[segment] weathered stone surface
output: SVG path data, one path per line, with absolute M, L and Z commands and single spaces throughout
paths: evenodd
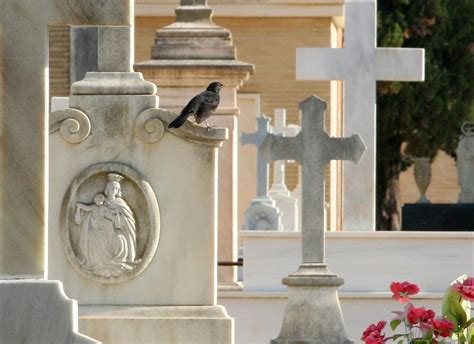
M 132 26 L 72 26 L 70 29 L 71 45 L 70 52 L 71 59 L 70 68 L 70 75 L 71 83 L 81 80 L 86 76 L 86 72 L 132 72 L 132 63 L 130 51 L 132 43 L 130 39 L 132 30 Z
M 354 135 L 349 138 L 332 138 L 324 131 L 324 114 L 328 104 L 313 95 L 300 103 L 302 115 L 301 132 L 295 137 L 289 138 L 268 134 L 262 145 L 262 151 L 268 160 L 296 160 L 302 167 L 302 215 L 302 263 L 296 272 L 283 279 L 283 283 L 288 286 L 290 292 L 289 299 L 279 337 L 271 342 L 276 344 L 305 343 L 351 343 L 346 334 L 337 295 L 337 287 L 343 284 L 343 280 L 328 270 L 325 261 L 324 168 L 330 160 L 351 160 L 358 163 L 366 148 L 359 135 Z
M 156 34 L 155 43 L 151 51 L 151 55 L 153 59 L 167 60 L 168 59 L 187 60 L 191 59 L 218 60 L 222 59 L 227 60 L 236 60 L 235 48 L 232 43 L 232 39 L 230 31 L 214 24 L 212 20 L 212 9 L 207 6 L 207 1 L 197 2 L 190 2 L 186 0 L 181 0 L 180 6 L 176 8 L 176 22 L 157 30 Z
M 46 163 L 47 155 L 45 151 L 46 114 L 48 114 L 48 76 L 45 72 L 48 66 L 48 25 L 131 25 L 133 20 L 132 12 L 132 0 L 34 0 L 1 0 L 0 5 L 0 20 L 3 39 L 1 49 L 2 81 L 1 132 L 3 133 L 0 146 L 2 163 L 0 173 L 0 183 L 1 191 L 0 211 L 2 218 L 0 226 L 1 245 L 0 254 L 0 273 L 12 275 L 40 275 L 44 270 L 43 234 L 45 230 L 45 207 Z
M 345 163 L 344 170 L 344 208 L 343 229 L 355 231 L 375 230 L 375 182 L 376 134 L 375 89 L 377 80 L 410 81 L 424 81 L 424 49 L 390 48 L 376 48 L 376 3 L 372 0 L 355 0 L 345 2 L 345 36 L 343 49 L 313 48 L 297 48 L 297 80 L 344 80 L 344 115 L 345 135 L 360 133 L 367 145 L 367 152 L 358 166 L 352 163 Z
M 457 165 L 458 179 L 461 190 L 459 197 L 458 203 L 474 203 L 474 122 L 467 122 L 463 124 L 462 130 L 463 134 L 456 150 L 457 156 Z
M 95 340 L 78 333 L 78 317 L 77 302 L 68 298 L 65 294 L 61 282 L 57 281 L 25 280 L 21 281 L 0 281 L 0 324 L 1 342 L 6 343 L 28 343 L 45 344 L 56 343 L 85 344 L 100 343 Z

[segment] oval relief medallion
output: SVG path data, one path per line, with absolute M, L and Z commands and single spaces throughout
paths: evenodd
M 159 209 L 156 197 L 150 185 L 139 172 L 128 166 L 116 163 L 101 163 L 88 168 L 78 175 L 71 184 L 64 198 L 61 211 L 61 222 L 60 231 L 62 243 L 69 261 L 80 274 L 92 280 L 102 283 L 119 283 L 127 281 L 144 271 L 154 256 L 159 241 L 160 225 L 160 218 Z

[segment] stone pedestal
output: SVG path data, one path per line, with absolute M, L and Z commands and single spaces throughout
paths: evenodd
M 253 71 L 255 66 L 237 60 L 230 31 L 216 25 L 212 21 L 212 11 L 207 5 L 207 0 L 192 1 L 182 0 L 176 11 L 176 22 L 157 31 L 154 45 L 151 50 L 151 60 L 135 64 L 135 70 L 143 73 L 146 79 L 156 84 L 160 89 L 161 106 L 165 108 L 179 113 L 191 98 L 205 89 L 212 81 L 220 81 L 225 87 L 221 92 L 221 102 L 216 114 L 209 121 L 211 125 L 229 128 L 229 140 L 225 142 L 221 150 L 219 164 L 218 257 L 219 262 L 237 262 L 238 231 L 237 222 L 237 193 L 238 189 L 237 176 L 237 130 L 239 110 L 236 101 L 237 90 Z M 232 266 L 221 266 L 219 270 L 219 284 L 227 289 L 241 289 L 241 285 L 237 282 L 236 268 Z
M 328 270 L 324 264 L 303 264 L 298 271 L 283 279 L 283 284 L 288 285 L 289 295 L 288 304 L 286 308 L 282 326 L 278 337 L 270 342 L 274 344 L 296 344 L 300 343 L 311 344 L 347 344 L 355 342 L 347 338 L 336 288 L 344 284 L 344 280 Z
M 84 80 L 73 84 L 68 108 L 51 113 L 48 254 L 48 278 L 64 280 L 65 291 L 83 305 L 90 306 L 81 318 L 81 329 L 106 343 L 146 343 L 151 341 L 172 342 L 178 337 L 181 342 L 232 343 L 233 320 L 216 304 L 217 286 L 217 168 L 218 148 L 228 136 L 224 128 L 208 129 L 187 122 L 179 129 L 168 130 L 167 125 L 178 115 L 159 108 L 155 85 L 144 80 L 141 74 L 132 72 L 106 73 L 89 72 Z

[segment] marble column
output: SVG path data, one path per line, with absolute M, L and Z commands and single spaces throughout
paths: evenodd
M 155 83 L 159 88 L 161 107 L 179 112 L 193 96 L 204 90 L 210 82 L 219 81 L 226 87 L 221 91 L 221 103 L 216 113 L 209 121 L 211 125 L 229 128 L 229 140 L 224 143 L 219 159 L 218 259 L 221 262 L 237 262 L 238 233 L 237 220 L 237 193 L 238 189 L 237 166 L 237 146 L 238 142 L 237 131 L 239 111 L 236 100 L 237 90 L 255 69 L 253 65 L 237 60 L 235 49 L 230 31 L 213 23 L 212 18 L 212 10 L 207 4 L 207 0 L 181 0 L 180 6 L 176 8 L 176 22 L 157 30 L 154 44 L 151 49 L 151 60 L 135 63 L 135 70 L 143 73 L 145 78 Z M 237 281 L 237 268 L 232 266 L 221 266 L 218 271 L 220 289 L 241 289 L 240 285 Z

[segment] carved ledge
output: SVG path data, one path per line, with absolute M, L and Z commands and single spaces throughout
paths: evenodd
M 86 76 L 83 80 L 73 83 L 71 87 L 71 93 L 74 95 L 155 95 L 157 88 L 152 82 L 146 81 L 141 73 L 133 72 L 87 72 Z
M 77 109 L 70 108 L 52 112 L 50 116 L 50 134 L 51 134 L 58 130 L 65 141 L 74 144 L 82 142 L 89 136 L 91 129 L 91 123 L 87 115 L 83 112 Z
M 228 139 L 228 132 L 227 128 L 207 128 L 194 124 L 189 121 L 185 122 L 182 127 L 175 129 L 168 129 L 168 124 L 175 119 L 178 115 L 170 111 L 162 109 L 155 109 L 151 108 L 144 111 L 137 116 L 135 123 L 135 132 L 138 138 L 147 143 L 155 143 L 159 141 L 164 133 L 161 132 L 162 128 L 172 134 L 191 142 L 209 146 L 220 147 L 224 140 Z

